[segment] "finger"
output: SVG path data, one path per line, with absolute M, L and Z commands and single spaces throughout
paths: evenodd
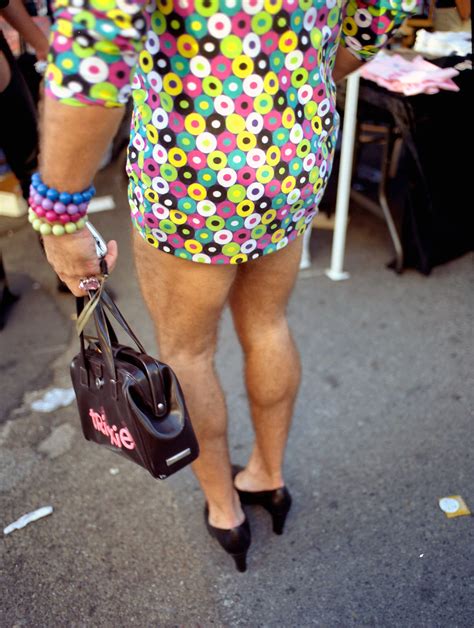
M 71 293 L 76 297 L 82 297 L 87 296 L 87 292 L 81 289 L 79 286 L 80 279 L 76 277 L 73 278 L 69 276 L 65 277 L 64 275 L 59 277 L 67 286 Z
M 58 277 L 66 284 L 68 288 L 74 296 L 79 297 L 83 297 L 88 296 L 89 292 L 87 288 L 82 287 L 81 284 L 84 280 L 84 275 L 80 275 L 67 273 L 58 273 Z
M 108 251 L 105 257 L 109 271 L 112 272 L 115 268 L 118 256 L 118 246 L 116 240 L 112 240 L 107 243 L 107 247 Z

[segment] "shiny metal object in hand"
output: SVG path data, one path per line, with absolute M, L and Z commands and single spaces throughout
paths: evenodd
M 108 251 L 106 242 L 96 228 L 92 225 L 90 221 L 86 221 L 85 225 L 93 237 L 95 244 L 97 256 L 101 258 L 105 257 Z
M 34 67 L 37 73 L 43 75 L 45 74 L 47 68 L 48 62 L 43 60 L 40 60 L 35 62 Z

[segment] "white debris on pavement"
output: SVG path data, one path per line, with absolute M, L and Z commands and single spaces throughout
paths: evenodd
M 117 468 L 110 468 L 109 470 L 110 474 L 114 476 L 119 474 L 119 469 Z
M 441 510 L 445 513 L 448 518 L 458 517 L 464 515 L 470 515 L 471 513 L 466 503 L 463 498 L 459 495 L 453 495 L 439 499 L 439 506 Z
M 112 195 L 106 195 L 105 196 L 97 197 L 91 200 L 88 207 L 88 213 L 95 213 L 103 211 L 113 210 L 116 206 Z
M 22 529 L 29 524 L 40 519 L 52 514 L 53 510 L 53 506 L 44 506 L 34 511 L 27 513 L 22 516 L 17 520 L 5 527 L 3 531 L 4 535 L 7 535 L 16 530 Z
M 65 407 L 71 404 L 75 398 L 75 394 L 73 388 L 52 388 L 45 393 L 43 397 L 31 403 L 31 408 L 36 411 L 43 412 L 51 412 L 60 407 Z

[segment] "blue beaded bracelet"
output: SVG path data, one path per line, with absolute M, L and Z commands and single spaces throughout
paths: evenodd
M 36 192 L 45 198 L 47 198 L 54 202 L 54 201 L 58 201 L 66 205 L 72 203 L 79 205 L 82 203 L 88 203 L 95 194 L 95 187 L 92 185 L 81 192 L 72 193 L 60 192 L 54 188 L 49 188 L 42 180 L 40 174 L 37 172 L 32 175 L 32 185 Z

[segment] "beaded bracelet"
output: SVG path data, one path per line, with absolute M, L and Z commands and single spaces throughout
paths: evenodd
M 52 223 L 48 221 L 38 217 L 36 213 L 30 208 L 28 214 L 28 219 L 34 230 L 37 231 L 43 235 L 54 235 L 59 236 L 67 234 L 72 234 L 84 227 L 88 217 L 82 217 L 74 222 L 68 222 L 64 224 L 57 222 Z
M 32 180 L 31 185 L 36 192 L 52 201 L 59 201 L 65 204 L 73 203 L 78 205 L 84 202 L 88 203 L 91 200 L 95 193 L 95 189 L 93 185 L 81 192 L 72 193 L 60 192 L 54 188 L 50 188 L 42 182 L 40 174 L 37 172 L 32 175 Z
M 34 173 L 32 178 L 29 201 L 29 220 L 35 230 L 39 231 L 43 235 L 61 235 L 73 233 L 84 227 L 87 210 L 89 202 L 96 192 L 93 185 L 81 192 L 72 193 L 61 192 L 44 184 L 39 173 Z
M 29 207 L 35 212 L 37 216 L 51 222 L 60 221 L 66 223 L 82 217 L 87 213 L 88 205 L 87 203 L 82 203 L 78 205 L 71 203 L 67 205 L 58 201 L 54 202 L 54 203 L 49 199 L 42 197 L 36 193 L 36 194 L 29 196 Z

